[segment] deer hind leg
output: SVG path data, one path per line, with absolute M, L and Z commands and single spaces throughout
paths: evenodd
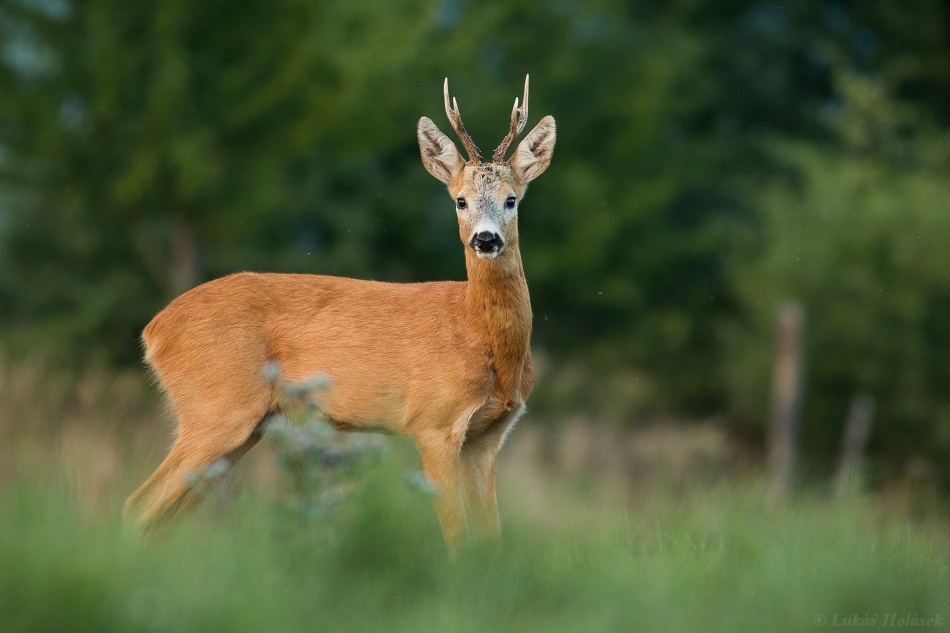
M 180 423 L 179 435 L 167 457 L 149 479 L 127 500 L 123 513 L 126 521 L 147 529 L 158 527 L 176 514 L 195 506 L 200 499 L 200 494 L 190 479 L 203 473 L 219 459 L 223 469 L 216 474 L 222 477 L 261 437 L 259 426 L 271 405 L 268 389 L 262 386 L 245 392 L 243 398 L 236 398 L 223 407 L 208 406 L 212 401 L 205 402 L 201 407 L 178 406 Z

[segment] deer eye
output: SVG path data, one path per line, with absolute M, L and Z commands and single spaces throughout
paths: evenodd
M 466 200 L 462 197 L 460 197 L 456 200 L 457 208 L 461 210 L 462 210 L 467 208 L 467 204 Z
M 516 202 L 516 198 L 514 196 L 510 196 L 506 199 L 505 203 L 505 207 L 509 209 L 513 209 L 515 206 Z

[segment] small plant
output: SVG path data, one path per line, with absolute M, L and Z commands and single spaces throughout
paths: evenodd
M 382 453 L 383 445 L 379 438 L 365 433 L 345 433 L 337 431 L 329 424 L 320 404 L 321 397 L 330 386 L 330 377 L 316 376 L 299 382 L 289 382 L 283 379 L 279 364 L 272 362 L 266 365 L 263 374 L 264 380 L 275 387 L 280 395 L 279 413 L 270 416 L 264 423 L 265 436 L 275 449 L 278 468 L 288 476 L 289 488 L 281 516 L 288 520 L 304 522 L 317 531 L 332 537 L 334 519 L 342 502 L 358 483 L 365 466 L 378 460 Z
M 278 469 L 285 474 L 289 484 L 284 501 L 277 506 L 275 516 L 280 527 L 298 528 L 301 523 L 324 537 L 333 540 L 340 523 L 340 510 L 344 502 L 357 488 L 370 470 L 368 466 L 378 462 L 384 454 L 384 443 L 381 438 L 370 433 L 337 431 L 328 421 L 320 402 L 331 383 L 329 377 L 321 375 L 294 382 L 284 380 L 279 363 L 271 362 L 266 365 L 262 373 L 263 379 L 279 392 L 278 412 L 267 417 L 261 426 L 264 436 L 274 449 Z M 190 488 L 202 497 L 210 494 L 234 465 L 224 456 L 199 472 L 190 474 L 187 481 Z M 433 496 L 437 490 L 426 478 L 422 471 L 406 470 L 403 476 L 409 489 Z

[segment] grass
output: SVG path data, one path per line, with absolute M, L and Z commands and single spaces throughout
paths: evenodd
M 238 495 L 229 503 L 208 503 L 202 511 L 147 542 L 121 528 L 120 503 L 158 462 L 163 426 L 155 418 L 154 408 L 140 382 L 90 375 L 75 386 L 44 381 L 42 372 L 0 372 L 0 604 L 0 631 L 437 631 L 817 631 L 850 616 L 884 619 L 950 617 L 950 550 L 946 520 L 917 523 L 871 496 L 835 506 L 823 495 L 802 495 L 781 508 L 767 505 L 760 484 L 717 476 L 718 485 L 688 489 L 680 485 L 639 495 L 637 503 L 597 491 L 602 481 L 553 474 L 533 466 L 515 437 L 502 467 L 505 540 L 498 550 L 473 548 L 449 564 L 429 493 L 407 483 L 406 470 L 418 466 L 403 443 L 387 441 L 385 451 L 346 476 L 305 478 L 306 455 L 321 455 L 295 435 L 270 439 L 272 447 L 293 438 L 300 451 L 282 455 L 296 472 L 263 486 L 237 485 Z M 267 474 L 248 469 L 255 459 L 269 459 L 265 450 L 237 469 L 238 479 Z M 329 501 L 311 486 L 330 485 L 343 491 Z
M 21 484 L 4 493 L 0 506 L 0 622 L 2 631 L 289 631 L 302 630 L 379 631 L 638 631 L 706 631 L 812 630 L 818 618 L 895 614 L 950 616 L 950 578 L 945 541 L 898 521 L 887 520 L 859 501 L 844 509 L 806 498 L 780 509 L 763 506 L 758 487 L 720 489 L 683 505 L 672 503 L 644 518 L 621 513 L 583 528 L 557 529 L 511 520 L 504 545 L 497 551 L 471 549 L 452 566 L 446 559 L 429 497 L 407 486 L 396 468 L 386 463 L 375 468 L 371 480 L 344 502 L 332 537 L 252 496 L 243 498 L 223 513 L 206 512 L 177 525 L 155 540 L 142 542 L 111 520 L 91 519 L 76 507 L 66 486 Z

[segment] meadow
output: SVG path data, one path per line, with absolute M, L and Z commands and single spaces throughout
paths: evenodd
M 369 441 L 371 455 L 342 469 L 313 453 L 310 465 L 289 454 L 276 431 L 210 493 L 201 511 L 147 539 L 121 526 L 121 503 L 162 455 L 169 427 L 157 398 L 137 374 L 91 373 L 75 382 L 37 368 L 5 366 L 0 383 L 4 460 L 0 493 L 0 631 L 360 631 L 615 631 L 798 631 L 845 625 L 932 628 L 950 614 L 950 531 L 937 503 L 900 504 L 877 493 L 834 504 L 821 486 L 806 488 L 785 505 L 768 504 L 760 474 L 755 468 L 731 468 L 712 478 L 709 465 L 683 480 L 662 472 L 631 490 L 596 468 L 570 468 L 567 445 L 600 427 L 575 423 L 573 431 L 528 418 L 502 453 L 500 491 L 505 538 L 498 548 L 471 547 L 453 563 L 448 559 L 428 490 L 415 478 L 419 462 L 410 445 L 395 438 Z M 566 440 L 546 462 L 538 457 L 537 444 L 553 432 Z M 301 477 L 307 468 L 330 477 Z M 340 493 L 327 501 L 328 488 Z

